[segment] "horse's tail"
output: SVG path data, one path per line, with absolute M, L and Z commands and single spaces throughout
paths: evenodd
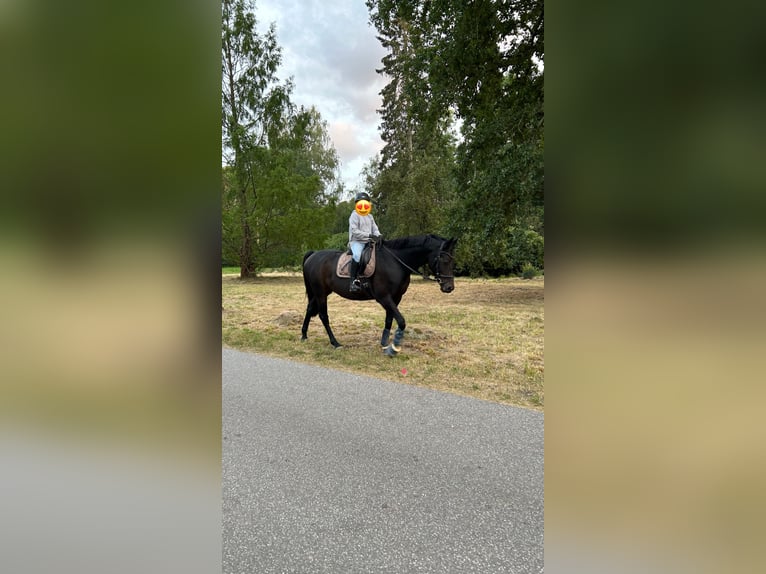
M 309 307 L 308 311 L 312 317 L 318 314 L 318 310 L 314 302 L 314 294 L 312 289 L 310 283 L 305 267 L 306 262 L 311 255 L 316 253 L 312 250 L 306 252 L 303 258 L 302 266 L 304 282 Z

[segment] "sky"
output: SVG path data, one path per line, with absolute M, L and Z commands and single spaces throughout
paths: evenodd
M 376 37 L 376 31 L 368 22 L 368 12 L 364 0 L 255 0 L 255 9 L 259 31 L 264 32 L 272 22 L 276 24 L 277 41 L 282 49 L 282 65 L 277 75 L 283 80 L 291 76 L 294 84 L 293 102 L 299 105 L 316 107 L 328 125 L 329 134 L 339 155 L 341 176 L 349 193 L 361 182 L 360 174 L 363 166 L 384 147 L 378 131 L 380 119 L 377 111 L 381 106 L 380 92 L 385 84 L 384 78 L 375 71 L 382 66 L 381 60 L 385 52 Z

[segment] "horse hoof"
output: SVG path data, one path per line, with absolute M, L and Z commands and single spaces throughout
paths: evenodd
M 394 345 L 389 345 L 383 349 L 384 354 L 385 354 L 390 357 L 395 357 L 398 353 L 398 351 L 392 346 Z

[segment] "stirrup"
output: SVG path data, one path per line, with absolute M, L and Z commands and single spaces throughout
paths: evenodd
M 361 291 L 361 283 L 359 279 L 360 278 L 354 278 L 351 282 L 351 284 L 349 290 L 352 292 L 356 292 Z

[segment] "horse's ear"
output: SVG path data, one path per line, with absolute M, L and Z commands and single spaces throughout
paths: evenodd
M 456 238 L 450 238 L 447 243 L 447 250 L 449 251 L 453 251 L 456 246 L 458 239 Z

